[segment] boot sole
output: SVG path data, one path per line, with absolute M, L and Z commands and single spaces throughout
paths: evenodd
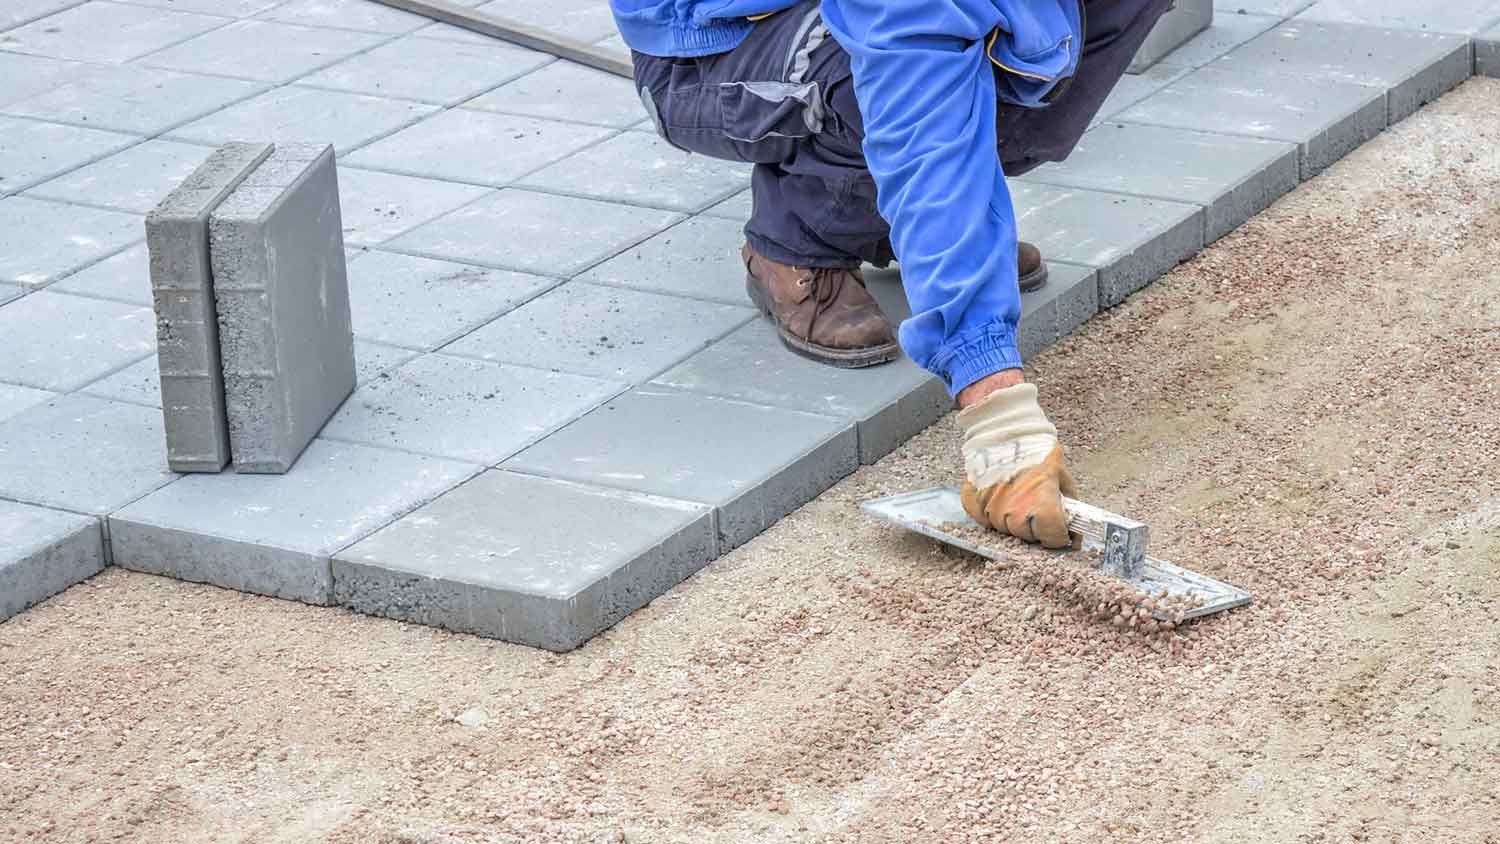
M 833 367 L 849 369 L 864 368 L 894 361 L 901 354 L 898 343 L 893 342 L 887 345 L 857 349 L 838 349 L 809 342 L 792 334 L 775 315 L 770 306 L 769 298 L 762 290 L 753 275 L 747 274 L 746 287 L 750 299 L 767 319 L 775 326 L 779 337 L 784 346 L 797 355 Z
M 1043 262 L 1039 267 L 1028 274 L 1019 278 L 1019 290 L 1023 293 L 1033 292 L 1045 286 L 1048 280 L 1048 266 Z

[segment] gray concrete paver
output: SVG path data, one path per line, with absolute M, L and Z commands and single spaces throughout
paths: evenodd
M 58 393 L 0 381 L 0 421 L 10 418 L 30 408 L 57 397 Z
M 1210 65 L 1189 74 L 1116 116 L 1118 120 L 1288 141 L 1301 145 L 1301 177 L 1306 180 L 1386 127 L 1387 103 L 1384 91 L 1354 84 L 1315 78 L 1300 78 L 1291 85 L 1284 74 L 1250 73 L 1222 70 Z
M 340 166 L 339 175 L 342 217 L 346 244 L 368 246 L 380 244 L 419 225 L 476 200 L 492 190 L 484 187 Z
M 1475 46 L 1476 73 L 1493 77 L 1500 77 L 1500 24 L 1493 28 L 1476 39 Z
M 255 16 L 260 19 L 307 26 L 338 28 L 385 34 L 404 34 L 418 29 L 431 22 L 428 18 L 367 0 L 288 0 Z
M 4 112 L 33 118 L 94 128 L 153 135 L 190 120 L 196 119 L 266 89 L 264 83 L 222 77 L 183 73 L 133 65 L 91 66 L 64 77 L 64 84 L 52 87 L 5 106 Z M 0 96 L 0 106 L 9 97 Z
M 150 408 L 75 394 L 52 399 L 0 422 L 0 497 L 97 516 L 106 515 L 177 477 L 168 470 L 160 412 Z
M 432 177 L 467 183 L 501 186 L 606 137 L 611 131 L 605 128 L 461 109 L 438 113 L 350 155 L 348 164 L 410 175 Z
M 43 93 L 57 89 L 88 70 L 91 66 L 76 62 L 0 51 L 0 79 L 4 79 L 6 84 L 0 88 L 0 109 Z M 4 45 L 4 36 L 0 34 L 0 48 Z
M 438 354 L 426 354 L 361 385 L 323 430 L 323 437 L 490 465 L 500 462 L 618 393 L 625 385 L 594 378 Z
M 744 241 L 743 222 L 698 215 L 679 223 L 636 246 L 592 268 L 578 277 L 582 280 L 739 304 L 750 303 L 746 292 L 746 270 L 739 251 Z
M 140 142 L 139 136 L 21 118 L 0 116 L 0 194 L 13 194 Z
M 1361 24 L 1383 27 L 1469 35 L 1473 35 L 1500 21 L 1500 7 L 1491 0 L 1445 0 L 1435 3 L 1430 0 L 1319 0 L 1300 13 L 1299 18 L 1314 21 Z
M 616 26 L 608 5 L 594 0 L 494 0 L 475 7 L 480 11 L 526 23 L 550 32 L 592 43 L 617 33 Z
M 83 3 L 86 0 L 7 0 L 6 4 L 0 8 L 0 31 L 12 28 Z
M 435 350 L 473 330 L 558 282 L 555 279 L 387 252 L 372 250 L 349 262 L 350 299 L 355 337 L 425 351 Z M 507 338 L 513 344 L 523 342 L 524 334 Z
M 477 44 L 445 42 L 422 38 L 404 37 L 356 55 L 297 80 L 301 84 L 372 95 L 415 100 L 442 105 L 456 105 L 554 60 L 550 56 L 493 40 Z M 355 0 L 366 7 L 383 8 L 368 0 Z
M 636 124 L 647 116 L 630 80 L 565 61 L 556 61 L 463 104 L 467 108 L 594 124 L 622 128 Z
M 387 248 L 547 275 L 569 276 L 640 241 L 680 220 L 680 215 L 669 212 L 507 188 L 417 228 L 387 243 Z
M 750 166 L 686 153 L 649 133 L 627 131 L 572 155 L 522 179 L 519 185 L 574 195 L 686 211 L 698 211 L 750 186 Z
M 1177 128 L 1106 122 L 1088 131 L 1066 161 L 1044 165 L 1022 177 L 1026 181 L 1160 198 L 1206 206 L 1206 241 L 1214 241 L 1269 205 L 1300 182 L 1297 145 L 1288 142 L 1224 135 Z
M 201 146 L 162 140 L 149 140 L 44 182 L 26 191 L 24 195 L 145 214 L 150 211 L 206 158 L 210 151 Z
M 106 563 L 101 527 L 98 519 L 30 505 L 0 500 L 0 622 L 101 571 Z
M 438 495 L 479 471 L 476 466 L 387 450 L 316 440 L 291 471 L 280 475 L 202 474 L 184 477 L 110 515 L 109 526 L 115 564 L 131 569 L 316 604 L 327 604 L 331 597 L 330 557 L 334 553 Z
M 753 198 L 752 191 L 747 189 L 701 212 L 705 216 L 720 217 L 736 221 L 742 224 L 748 220 L 753 210 Z
M 436 107 L 419 103 L 297 86 L 287 86 L 272 90 L 173 130 L 167 137 L 214 145 L 247 138 L 277 141 L 316 141 L 332 143 L 340 155 L 410 124 L 435 111 Z
M 0 381 L 64 392 L 78 389 L 106 374 L 147 356 L 155 347 L 155 322 L 151 309 L 117 302 L 39 291 L 0 307 L 0 371 Z
M 286 83 L 316 69 L 330 65 L 342 58 L 373 47 L 382 42 L 383 37 L 374 34 L 288 24 L 259 20 L 240 20 L 153 54 L 140 61 L 147 66 L 187 72 L 213 73 L 269 83 Z
M 4 32 L 4 50 L 88 62 L 127 62 L 229 23 L 228 18 L 133 5 L 104 2 L 88 2 Z
M 79 390 L 83 394 L 116 401 L 156 408 L 161 408 L 161 386 L 157 355 L 154 354 L 119 371 L 104 377 Z
M 144 233 L 143 216 L 22 197 L 10 197 L 0 201 L 0 280 L 38 287 L 114 253 L 142 237 Z
M 756 314 L 750 307 L 703 301 L 574 281 L 566 283 L 499 317 L 442 349 L 449 354 L 581 374 L 637 384 L 721 337 Z
M 143 241 L 60 279 L 48 287 L 52 291 L 112 300 L 145 306 L 153 305 L 149 266 L 149 253 L 146 243 Z
M 1190 72 L 1189 68 L 1161 61 L 1143 73 L 1122 76 L 1090 122 L 1090 127 L 1118 117 L 1119 113 L 1161 90 L 1171 83 Z
M 1209 27 L 1163 57 L 1160 62 L 1180 67 L 1194 68 L 1207 64 L 1278 24 L 1283 20 L 1282 16 L 1259 14 L 1218 13 L 1214 17 Z
M 415 358 L 420 353 L 409 349 L 356 339 L 354 345 L 356 365 L 356 378 L 358 385 L 382 376 L 386 372 L 398 367 Z
M 124 0 L 130 4 L 239 18 L 252 16 L 287 1 L 285 0 Z
M 1215 5 L 1216 18 L 1233 14 L 1246 13 L 1272 15 L 1283 18 L 1291 17 L 1311 5 L 1316 0 L 1216 0 Z
M 18 284 L 0 282 L 0 305 L 18 298 L 28 292 L 28 289 Z
M 711 510 L 703 505 L 490 469 L 335 556 L 333 566 L 335 601 L 356 611 L 452 629 L 558 651 L 571 650 L 678 583 L 718 555 Z M 562 513 L 588 513 L 589 528 L 582 530 Z

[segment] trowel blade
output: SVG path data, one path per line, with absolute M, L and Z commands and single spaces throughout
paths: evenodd
M 992 560 L 1003 561 L 1003 554 L 996 548 L 984 547 L 942 529 L 945 524 L 976 525 L 962 506 L 957 487 L 938 487 L 932 489 L 886 497 L 865 502 L 861 508 L 883 520 Z M 1138 577 L 1121 579 L 1152 595 L 1190 596 L 1198 605 L 1182 614 L 1184 619 L 1194 618 L 1250 604 L 1250 593 L 1231 585 L 1162 560 L 1147 556 Z M 1101 547 L 1095 539 L 1084 537 L 1084 548 Z

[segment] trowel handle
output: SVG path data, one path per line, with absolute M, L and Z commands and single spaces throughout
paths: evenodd
M 1062 502 L 1068 514 L 1068 527 L 1070 531 L 1102 545 L 1105 551 L 1099 567 L 1106 573 L 1117 577 L 1134 578 L 1138 576 L 1145 559 L 1150 530 L 1147 525 L 1074 499 L 1063 497 Z

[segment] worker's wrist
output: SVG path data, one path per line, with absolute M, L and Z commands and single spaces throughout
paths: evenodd
M 957 400 L 960 408 L 967 408 L 980 402 L 995 392 L 1024 383 L 1023 371 L 1019 368 L 1012 368 L 993 373 L 969 385 L 958 393 Z

